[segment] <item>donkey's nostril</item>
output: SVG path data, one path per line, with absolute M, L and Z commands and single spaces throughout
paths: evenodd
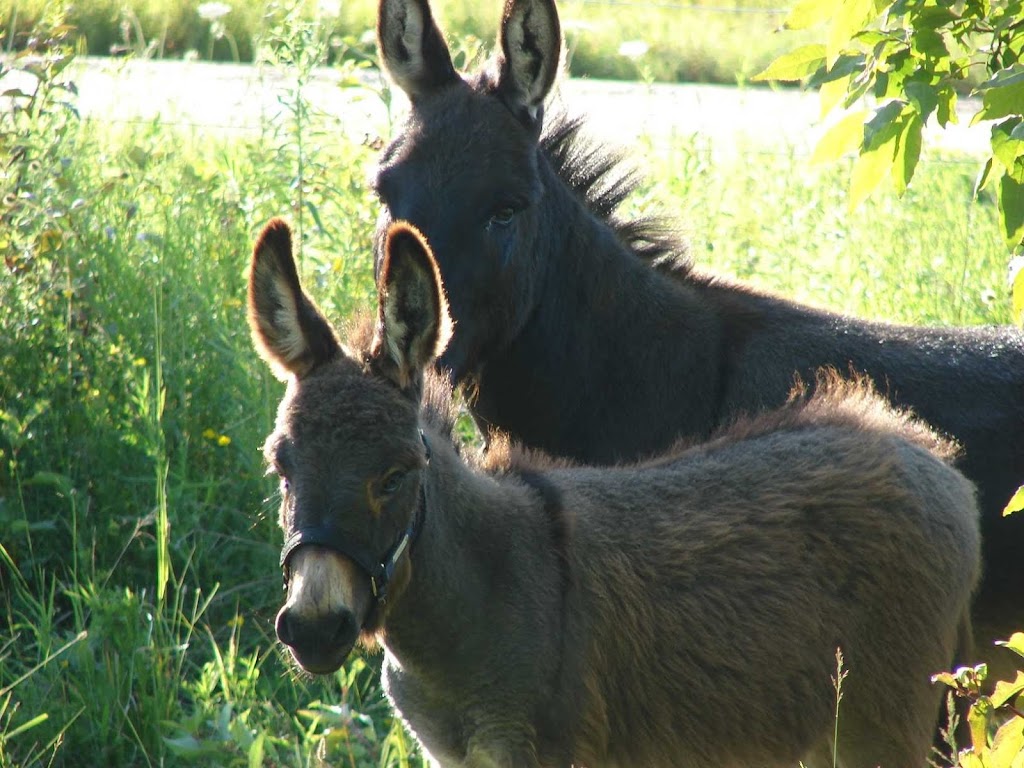
M 275 624 L 276 632 L 279 640 L 285 645 L 291 647 L 294 645 L 294 637 L 290 613 L 287 608 L 282 608 L 277 615 Z
M 349 611 L 343 611 L 336 617 L 337 623 L 332 639 L 336 647 L 344 646 L 352 643 L 352 639 L 358 632 L 355 621 L 354 615 Z

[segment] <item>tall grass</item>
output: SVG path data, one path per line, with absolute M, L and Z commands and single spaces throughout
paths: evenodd
M 377 211 L 362 179 L 374 152 L 313 111 L 269 124 L 258 138 L 209 137 L 159 122 L 125 127 L 78 120 L 54 69 L 33 101 L 2 115 L 3 188 L 0 195 L 0 532 L 0 766 L 75 765 L 419 765 L 413 746 L 388 711 L 376 683 L 377 658 L 359 658 L 325 681 L 302 678 L 292 670 L 274 641 L 272 620 L 280 599 L 273 489 L 264 475 L 258 446 L 268 431 L 281 390 L 252 352 L 244 319 L 244 273 L 253 236 L 271 215 L 304 216 L 302 274 L 329 314 L 339 319 L 368 304 L 373 294 L 370 240 Z M 904 201 L 881 195 L 851 217 L 844 198 L 846 169 L 812 169 L 791 153 L 718 154 L 711 140 L 692 136 L 646 152 L 651 180 L 631 204 L 639 211 L 672 210 L 687 224 L 698 263 L 814 303 L 870 317 L 922 323 L 1006 322 L 1010 311 L 1003 281 L 1005 258 L 991 201 L 970 203 L 972 165 L 949 158 L 928 157 Z M 61 57 L 69 43 L 59 35 L 36 37 L 36 57 Z

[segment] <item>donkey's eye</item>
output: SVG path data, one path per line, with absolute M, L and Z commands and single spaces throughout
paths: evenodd
M 389 495 L 395 493 L 401 486 L 407 474 L 406 470 L 397 469 L 393 469 L 386 473 L 380 482 L 380 490 L 382 494 Z
M 495 226 L 504 227 L 509 225 L 517 212 L 517 209 L 509 205 L 503 205 L 495 210 L 490 217 L 488 224 L 490 226 Z

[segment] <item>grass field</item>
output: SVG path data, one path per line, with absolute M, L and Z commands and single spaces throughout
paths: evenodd
M 363 657 L 324 681 L 297 677 L 275 643 L 272 622 L 281 597 L 274 483 L 264 477 L 260 449 L 281 390 L 251 349 L 244 317 L 244 271 L 254 235 L 270 216 L 284 214 L 302 223 L 302 275 L 329 315 L 339 319 L 369 305 L 373 293 L 370 248 L 376 204 L 362 182 L 375 151 L 339 138 L 337 127 L 295 108 L 291 120 L 267 123 L 259 137 L 227 140 L 156 123 L 125 128 L 82 123 L 58 102 L 67 94 L 52 89 L 28 113 L 3 113 L 0 253 L 0 609 L 0 768 L 43 765 L 418 766 L 411 741 L 393 721 L 376 685 L 377 658 Z M 883 320 L 939 324 L 1005 323 L 1010 319 L 1005 253 L 992 201 L 970 202 L 976 164 L 956 157 L 927 156 L 904 199 L 881 195 L 849 215 L 844 194 L 849 167 L 813 168 L 791 152 L 717 153 L 712 139 L 698 136 L 636 153 L 650 180 L 630 204 L 639 212 L 671 212 L 688 233 L 700 265 L 835 310 Z

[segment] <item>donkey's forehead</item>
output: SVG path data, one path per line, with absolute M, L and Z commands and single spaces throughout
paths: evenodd
M 415 436 L 415 428 L 418 422 L 418 408 L 391 383 L 365 370 L 361 364 L 344 356 L 340 356 L 302 379 L 292 381 L 279 410 L 277 432 L 287 432 L 295 442 L 314 444 L 372 442 L 378 437 L 382 439 L 409 439 Z
M 377 173 L 385 173 L 391 168 L 403 163 L 427 163 L 436 168 L 459 168 L 468 164 L 476 168 L 487 165 L 492 159 L 510 155 L 528 155 L 536 149 L 536 140 L 494 95 L 479 92 L 461 82 L 418 101 L 412 108 L 394 138 L 381 155 Z

